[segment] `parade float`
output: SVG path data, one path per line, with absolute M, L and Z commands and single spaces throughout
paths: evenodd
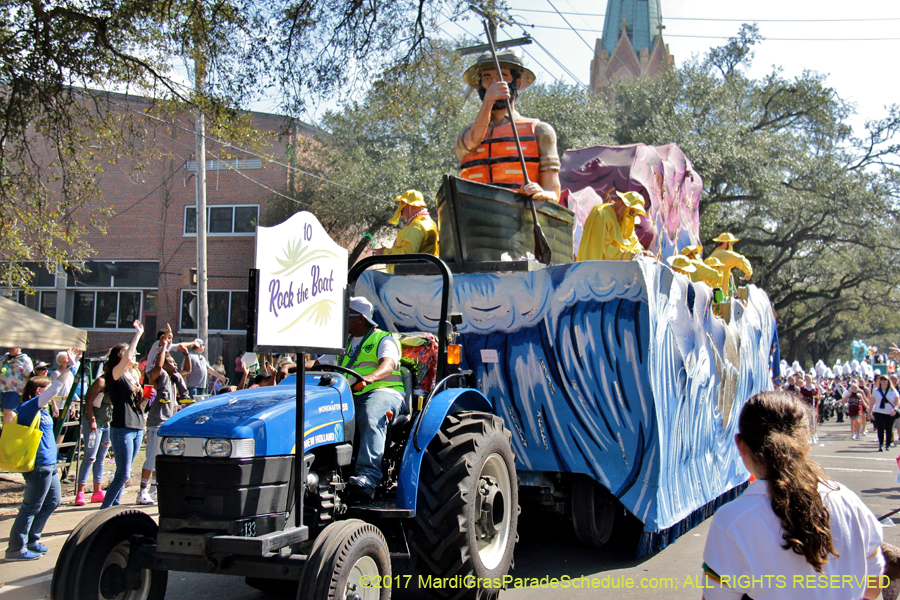
M 522 497 L 572 518 L 579 539 L 598 545 L 608 542 L 622 506 L 644 525 L 637 554 L 644 555 L 660 548 L 710 515 L 718 505 L 735 497 L 748 478 L 733 441 L 738 414 L 746 398 L 772 387 L 772 356 L 778 356 L 775 317 L 766 293 L 751 284 L 743 290 L 744 299 L 727 298 L 728 311 L 714 310 L 713 289 L 674 272 L 661 260 L 698 241 L 700 179 L 678 147 L 623 146 L 599 147 L 565 152 L 560 178 L 569 191 L 562 194 L 569 207 L 536 201 L 537 214 L 553 252 L 550 266 L 529 258 L 533 222 L 526 197 L 508 190 L 447 176 L 437 198 L 442 256 L 455 272 L 452 302 L 462 317 L 458 329 L 463 350 L 462 368 L 473 371 L 473 385 L 489 399 L 511 433 Z M 638 191 L 648 200 L 648 219 L 638 228 L 651 254 L 628 261 L 573 261 L 579 218 L 616 191 Z M 375 303 L 380 324 L 391 331 L 433 331 L 439 312 L 439 279 L 413 267 L 393 274 L 366 272 L 355 289 Z

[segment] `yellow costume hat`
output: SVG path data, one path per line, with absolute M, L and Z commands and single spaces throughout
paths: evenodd
M 739 241 L 739 238 L 737 238 L 730 233 L 726 232 L 721 234 L 716 238 L 712 241 L 723 243 L 733 243 Z
M 518 90 L 522 91 L 535 81 L 535 74 L 525 66 L 520 53 L 517 49 L 505 49 L 497 51 L 497 56 L 501 69 L 508 69 L 520 72 Z M 491 52 L 482 53 L 477 59 L 475 63 L 466 70 L 463 76 L 465 82 L 473 89 L 477 89 L 481 81 L 481 74 L 488 70 L 496 70 Z
M 396 197 L 395 200 L 399 203 L 395 212 L 392 216 L 389 222 L 392 225 L 398 225 L 404 205 L 425 208 L 426 206 L 422 193 L 417 190 L 411 189 Z
M 631 191 L 623 194 L 616 189 L 616 194 L 621 198 L 627 207 L 634 210 L 636 214 L 646 216 L 647 214 L 644 205 L 644 198 L 640 193 Z
M 716 257 L 710 257 L 704 261 L 706 265 L 716 269 L 720 268 L 725 267 L 725 264 Z
M 703 246 L 698 244 L 699 245 L 689 245 L 684 248 L 681 252 L 681 254 L 690 258 L 699 258 L 700 254 L 702 256 Z
M 687 256 L 678 254 L 680 255 L 673 255 L 667 258 L 667 261 L 672 268 L 688 273 L 696 272 L 696 266 L 692 264 L 690 260 Z

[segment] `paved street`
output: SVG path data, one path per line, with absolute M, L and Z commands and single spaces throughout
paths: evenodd
M 576 578 L 629 578 L 648 586 L 678 585 L 678 589 L 642 589 L 607 591 L 600 589 L 600 595 L 626 599 L 700 598 L 700 591 L 685 587 L 688 577 L 694 579 L 699 571 L 708 522 L 702 524 L 656 555 L 639 561 L 624 559 L 615 549 L 593 550 L 577 546 L 568 524 L 542 518 L 541 515 L 523 515 L 519 528 L 521 539 L 516 551 L 516 565 L 512 576 L 524 578 L 564 577 Z M 879 454 L 874 433 L 858 441 L 850 440 L 848 424 L 829 424 L 821 427 L 819 444 L 812 453 L 832 476 L 857 492 L 877 516 L 900 507 L 900 486 L 896 482 L 898 449 Z M 0 579 L 6 583 L 0 591 L 0 600 L 30 600 L 49 597 L 53 565 L 69 531 L 95 507 L 75 507 L 70 496 L 49 521 L 43 541 L 52 549 L 48 556 L 30 563 L 0 563 Z M 260 600 L 266 596 L 244 585 L 242 580 L 228 577 L 170 573 L 167 598 L 199 600 Z M 598 595 L 597 590 L 587 589 L 552 590 L 537 588 L 507 590 L 501 595 L 508 600 L 543 600 L 547 598 L 592 598 Z M 15 510 L 0 515 L 0 543 L 5 547 Z M 900 546 L 900 527 L 887 527 L 884 540 Z M 409 590 L 395 592 L 394 598 L 415 598 L 421 596 Z M 133 503 L 136 488 L 132 488 L 124 500 Z M 147 510 L 150 515 L 157 515 L 154 507 Z

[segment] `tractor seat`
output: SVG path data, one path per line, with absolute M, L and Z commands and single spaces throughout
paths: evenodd
M 404 398 L 401 414 L 395 416 L 392 423 L 392 427 L 399 427 L 408 422 L 411 418 L 413 407 L 413 379 L 411 371 L 408 368 L 401 366 L 400 370 L 404 388 L 403 394 Z

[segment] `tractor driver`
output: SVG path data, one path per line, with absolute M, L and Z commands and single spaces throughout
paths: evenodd
M 352 369 L 362 375 L 362 382 L 354 386 L 354 403 L 356 411 L 356 423 L 360 436 L 360 445 L 356 466 L 356 475 L 350 478 L 351 489 L 371 500 L 382 479 L 382 462 L 388 422 L 386 414 L 390 411 L 395 415 L 400 414 L 404 404 L 404 387 L 400 371 L 401 346 L 390 333 L 380 330 L 373 319 L 374 306 L 365 297 L 352 297 L 349 302 L 348 319 L 349 338 L 345 353 L 341 357 L 327 356 L 321 357 L 307 366 L 314 369 L 317 364 L 334 364 Z
M 535 81 L 534 73 L 526 68 L 517 50 L 509 49 L 497 52 L 502 78 L 498 77 L 491 52 L 482 54 L 464 74 L 464 81 L 479 93 L 482 103 L 474 122 L 461 131 L 453 148 L 460 163 L 460 177 L 471 181 L 518 190 L 538 200 L 558 202 L 561 188 L 559 179 L 560 161 L 556 144 L 556 134 L 553 127 L 536 119 L 526 118 L 515 111 L 516 94 Z M 526 185 L 507 110 L 508 101 L 512 110 L 521 144 L 529 181 Z

